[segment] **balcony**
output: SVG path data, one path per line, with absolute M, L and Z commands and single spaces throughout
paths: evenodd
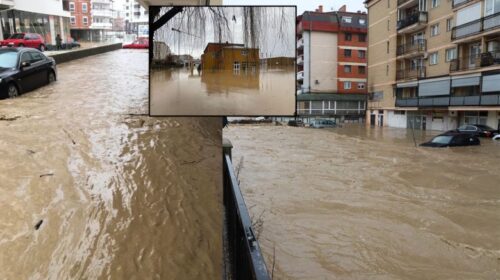
M 303 65 L 304 61 L 303 55 L 299 56 L 297 58 L 297 64 L 299 65 Z
M 417 107 L 418 105 L 418 98 L 396 98 L 396 107 Z
M 299 71 L 297 74 L 297 79 L 298 81 L 302 81 L 304 78 L 304 73 L 303 71 Z
M 421 27 L 426 24 L 428 19 L 427 14 L 427 12 L 421 11 L 414 13 L 406 16 L 406 18 L 402 19 L 397 22 L 397 28 L 398 32 L 403 29 L 407 27 L 409 27 L 415 25 L 414 28 L 409 28 L 408 30 L 404 30 L 410 32 L 415 30 L 416 29 Z
M 437 107 L 470 106 L 500 106 L 500 94 L 481 94 L 483 95 L 463 96 L 444 96 L 430 97 L 408 98 L 404 98 L 396 97 L 396 107 Z
M 476 20 L 457 26 L 452 29 L 452 40 L 460 39 L 479 34 L 479 33 L 492 30 L 500 27 L 500 13 L 495 13 L 497 14 L 490 15 L 486 17 Z
M 96 29 L 111 29 L 112 27 L 112 23 L 106 22 L 93 22 L 91 26 L 91 28 Z
M 302 49 L 304 46 L 304 39 L 302 38 L 298 40 L 297 43 L 297 49 Z
M 453 0 L 452 7 L 452 8 L 456 8 L 472 1 L 474 0 Z
M 490 52 L 482 53 L 479 55 L 471 55 L 454 59 L 450 61 L 450 72 L 466 71 L 473 70 L 496 65 L 500 65 L 500 51 L 496 51 L 494 52 Z
M 406 44 L 400 45 L 397 48 L 397 56 L 415 54 L 415 55 L 420 54 L 426 51 L 426 40 L 424 39 L 419 39 L 412 42 Z
M 418 4 L 418 0 L 398 0 L 397 3 L 398 8 L 402 8 L 416 4 Z
M 103 10 L 93 9 L 91 13 L 93 17 L 102 17 L 113 18 L 114 16 L 114 15 L 113 11 L 109 10 Z
M 0 8 L 4 8 L 6 9 L 11 8 L 15 5 L 14 0 L 0 0 Z
M 426 67 L 424 66 L 420 66 L 413 69 L 403 69 L 397 70 L 396 74 L 396 78 L 397 80 L 401 80 L 418 79 L 425 78 L 426 74 Z

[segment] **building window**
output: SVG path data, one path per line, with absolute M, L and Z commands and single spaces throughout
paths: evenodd
M 358 50 L 358 58 L 365 58 L 366 54 L 366 51 L 362 50 Z
M 359 19 L 359 24 L 361 25 L 365 25 L 366 24 L 366 20 L 362 18 Z
M 447 19 L 446 24 L 447 27 L 446 28 L 447 32 L 451 31 L 453 27 L 453 20 L 454 19 L 451 18 Z
M 366 72 L 366 67 L 364 66 L 358 66 L 358 73 L 361 74 L 365 74 Z
M 438 53 L 436 52 L 429 54 L 429 63 L 430 65 L 434 65 L 438 64 Z
M 82 3 L 82 11 L 83 13 L 87 13 L 88 11 L 87 3 Z
M 351 73 L 351 69 L 352 70 L 350 65 L 344 65 L 344 73 Z
M 345 83 L 344 81 L 344 89 L 351 89 L 351 82 L 350 81 L 346 81 Z
M 365 89 L 365 83 L 358 83 L 357 88 L 360 89 Z
M 366 42 L 366 34 L 360 33 L 362 34 L 358 34 L 358 41 L 361 42 Z
M 448 62 L 452 60 L 457 58 L 457 49 L 455 48 L 451 48 L 446 50 L 446 62 Z
M 342 17 L 343 21 L 347 23 L 351 23 L 352 21 L 352 17 Z
M 248 50 L 242 50 L 241 53 L 241 55 L 245 56 L 248 55 Z
M 390 45 L 388 40 L 386 43 L 387 50 L 387 54 L 389 54 L 389 51 Z
M 70 2 L 69 5 L 69 10 L 71 11 L 75 11 L 75 6 L 74 2 Z
M 352 34 L 350 33 L 345 33 L 345 41 L 351 41 L 352 39 Z
M 84 16 L 82 19 L 83 23 L 83 25 L 88 25 L 88 17 Z
M 389 65 L 386 65 L 386 76 L 390 75 L 389 74 Z
M 431 7 L 434 8 L 438 7 L 440 3 L 440 0 L 431 0 Z
M 233 71 L 239 71 L 240 69 L 240 65 L 239 61 L 235 61 L 233 65 Z
M 73 26 L 76 22 L 76 18 L 73 16 L 71 16 L 70 18 L 70 22 Z
M 387 20 L 387 29 L 389 32 L 390 28 L 390 20 Z
M 433 25 L 430 27 L 431 31 L 431 37 L 439 35 L 439 23 L 438 23 L 434 25 Z
M 347 57 L 351 57 L 352 51 L 348 49 L 344 49 L 344 56 Z

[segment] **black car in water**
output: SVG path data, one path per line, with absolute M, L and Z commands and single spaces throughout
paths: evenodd
M 0 95 L 2 98 L 15 97 L 23 93 L 37 88 L 55 81 L 57 73 L 56 64 L 53 58 L 49 58 L 37 49 L 29 48 L 0 48 Z
M 499 133 L 499 131 L 492 128 L 486 125 L 476 124 L 466 124 L 456 129 L 456 131 L 471 134 L 480 137 L 492 137 Z
M 431 141 L 422 144 L 419 146 L 430 147 L 446 147 L 467 146 L 480 145 L 480 141 L 477 136 L 468 133 L 454 132 L 447 132 L 434 137 Z

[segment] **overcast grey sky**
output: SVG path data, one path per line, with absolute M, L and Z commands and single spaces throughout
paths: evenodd
M 325 11 L 338 10 L 342 5 L 347 4 L 347 11 L 354 12 L 359 10 L 364 11 L 366 10 L 363 3 L 363 0 L 348 0 L 338 1 L 306 0 L 223 0 L 223 5 L 296 5 L 298 15 L 300 15 L 305 11 L 314 11 L 319 5 L 323 5 L 323 10 Z

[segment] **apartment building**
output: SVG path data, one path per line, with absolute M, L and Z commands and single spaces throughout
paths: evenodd
M 46 45 L 56 45 L 55 38 L 59 33 L 64 42 L 69 38 L 70 32 L 69 22 L 70 14 L 68 10 L 65 6 L 62 0 L 41 1 L 25 0 L 0 0 L 0 39 L 4 39 L 15 33 L 25 32 L 38 33 L 44 38 Z
M 464 124 L 484 124 L 496 128 L 500 126 L 500 88 L 495 86 L 495 82 L 500 80 L 500 41 L 498 37 L 500 30 L 500 4 L 494 0 L 367 0 L 369 26 L 368 85 L 369 97 L 367 115 L 367 122 L 373 125 L 420 129 L 425 130 L 449 130 Z
M 100 41 L 104 40 L 107 32 L 112 30 L 113 26 L 113 22 L 116 17 L 116 15 L 113 9 L 113 0 L 64 0 L 68 2 L 69 8 L 71 15 L 70 21 L 71 25 L 71 36 L 77 40 L 90 41 Z
M 148 10 L 142 6 L 137 0 L 125 0 L 125 4 L 124 8 L 125 14 L 125 29 L 127 34 L 134 34 L 140 36 L 144 36 L 142 37 L 148 36 L 149 32 L 149 17 Z
M 367 60 L 366 56 L 367 48 L 367 18 L 365 13 L 358 12 L 354 13 L 346 11 L 346 5 L 337 11 L 324 12 L 321 5 L 315 12 L 306 12 L 297 17 L 297 60 L 298 72 L 297 76 L 298 84 L 297 108 L 299 116 L 308 117 L 327 117 L 342 120 L 354 120 L 359 121 L 364 119 L 365 109 L 367 74 Z

